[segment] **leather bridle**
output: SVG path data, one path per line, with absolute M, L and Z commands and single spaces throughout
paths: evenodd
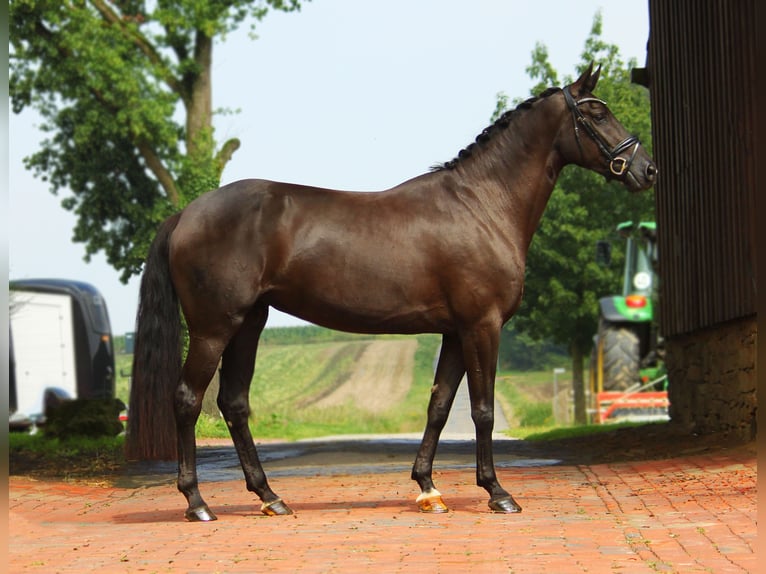
M 597 145 L 604 156 L 608 159 L 610 172 L 618 179 L 625 179 L 639 148 L 640 144 L 638 137 L 631 135 L 619 143 L 610 150 L 608 144 L 578 108 L 582 103 L 595 102 L 606 106 L 606 102 L 594 97 L 588 97 L 575 101 L 571 94 L 569 86 L 562 89 L 568 107 L 572 114 L 576 141 L 581 154 L 583 153 L 579 133 L 580 125 Z M 620 157 L 621 153 L 632 147 L 633 149 L 628 159 Z

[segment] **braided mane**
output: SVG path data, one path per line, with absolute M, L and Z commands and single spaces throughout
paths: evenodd
M 431 171 L 451 170 L 457 167 L 460 161 L 473 155 L 484 145 L 498 133 L 508 128 L 512 121 L 519 113 L 532 107 L 534 103 L 555 93 L 559 92 L 562 88 L 552 87 L 547 89 L 539 95 L 528 99 L 520 103 L 515 109 L 509 110 L 504 113 L 492 124 L 486 128 L 476 137 L 474 142 L 461 150 L 455 158 L 446 162 L 433 166 Z

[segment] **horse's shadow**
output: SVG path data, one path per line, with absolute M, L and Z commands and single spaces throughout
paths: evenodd
M 355 511 L 360 511 L 360 517 L 364 516 L 363 511 L 386 509 L 402 515 L 427 515 L 419 511 L 414 502 L 400 499 L 367 499 L 354 501 L 335 501 L 289 502 L 295 517 L 317 514 L 347 512 L 353 515 Z M 186 523 L 183 510 L 180 506 L 175 508 L 122 513 L 115 516 L 113 522 L 117 524 Z M 260 503 L 254 502 L 245 504 L 227 504 L 211 508 L 221 521 L 231 517 L 247 518 L 260 518 L 278 521 L 279 517 L 269 517 L 260 513 Z M 467 512 L 471 513 L 482 512 L 482 502 L 474 497 L 454 497 L 449 500 L 450 513 L 459 512 Z
M 182 508 L 174 508 L 172 509 L 159 509 L 144 511 L 122 513 L 114 516 L 112 522 L 116 524 L 143 524 L 170 523 L 187 522 Z

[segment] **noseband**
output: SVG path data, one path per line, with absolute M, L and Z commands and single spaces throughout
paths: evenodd
M 569 85 L 562 90 L 568 107 L 572 115 L 576 140 L 581 153 L 582 149 L 579 133 L 580 125 L 594 141 L 602 153 L 609 161 L 609 170 L 617 179 L 624 179 L 637 153 L 640 143 L 638 137 L 631 135 L 610 150 L 607 143 L 583 114 L 578 107 L 581 103 L 596 102 L 606 106 L 605 101 L 592 97 L 588 97 L 575 101 L 571 94 Z M 618 155 L 633 146 L 630 157 L 626 159 Z

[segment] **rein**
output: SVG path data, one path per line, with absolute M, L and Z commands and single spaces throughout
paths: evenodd
M 581 103 L 596 102 L 606 106 L 604 101 L 594 97 L 589 97 L 576 101 L 571 94 L 569 85 L 562 90 L 568 107 L 572 114 L 576 141 L 582 155 L 582 150 L 579 133 L 580 125 L 594 141 L 602 153 L 609 161 L 610 172 L 619 179 L 624 179 L 637 153 L 640 143 L 638 137 L 632 135 L 623 140 L 610 150 L 608 144 L 583 114 L 578 107 Z M 626 159 L 618 155 L 623 152 L 633 146 L 630 157 Z

